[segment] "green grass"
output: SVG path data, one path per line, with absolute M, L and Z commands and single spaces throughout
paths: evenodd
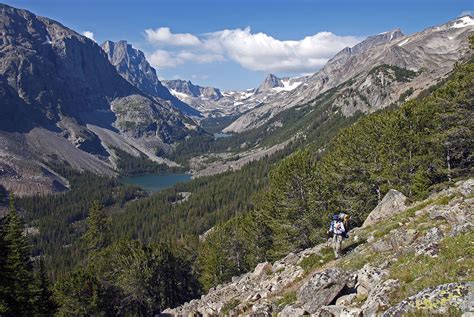
M 232 310 L 240 304 L 240 301 L 238 299 L 234 298 L 225 304 L 222 310 L 222 314 L 224 315 L 228 315 L 231 310 Z
M 288 305 L 292 304 L 297 301 L 297 298 L 296 291 L 292 291 L 283 295 L 283 297 L 278 300 L 277 303 L 278 307 L 284 307 Z
M 305 273 L 309 273 L 315 269 L 320 267 L 326 263 L 334 259 L 334 254 L 332 248 L 328 247 L 321 249 L 321 254 L 313 254 L 305 258 L 301 261 L 300 265 L 305 271 Z
M 437 258 L 432 258 L 428 256 L 416 256 L 412 253 L 401 256 L 392 266 L 390 272 L 390 278 L 397 279 L 401 281 L 401 287 L 395 292 L 391 301 L 394 304 L 408 297 L 413 295 L 426 288 L 442 284 L 455 282 L 470 281 L 474 280 L 473 267 L 474 269 L 474 246 L 471 241 L 472 241 L 471 233 L 467 233 L 454 237 L 447 237 L 441 242 L 439 254 Z

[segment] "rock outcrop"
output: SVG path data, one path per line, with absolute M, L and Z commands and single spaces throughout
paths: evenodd
M 363 228 L 367 226 L 372 225 L 397 213 L 405 209 L 405 204 L 406 198 L 403 194 L 396 190 L 391 189 L 373 211 L 368 216 L 363 224 Z

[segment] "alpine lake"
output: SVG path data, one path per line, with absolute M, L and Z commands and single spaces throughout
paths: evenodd
M 179 173 L 167 173 L 165 174 L 149 174 L 134 176 L 130 176 L 121 178 L 120 180 L 123 184 L 130 185 L 134 185 L 139 187 L 147 191 L 152 192 L 157 192 L 174 186 L 175 184 L 190 181 L 192 176 L 191 174 Z

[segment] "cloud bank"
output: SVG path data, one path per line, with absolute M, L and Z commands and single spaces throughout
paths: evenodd
M 219 62 L 228 60 L 233 61 L 250 70 L 269 72 L 285 72 L 302 73 L 313 72 L 322 67 L 328 59 L 347 46 L 351 47 L 362 40 L 362 38 L 351 36 L 340 36 L 330 32 L 322 32 L 296 40 L 280 40 L 264 33 L 252 33 L 251 28 L 223 30 L 197 36 L 189 33 L 173 33 L 168 27 L 162 27 L 154 30 L 150 29 L 145 30 L 147 41 L 156 48 L 149 56 L 150 63 L 159 68 L 172 68 L 188 62 L 203 63 Z

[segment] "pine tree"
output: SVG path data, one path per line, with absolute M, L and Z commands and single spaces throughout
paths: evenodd
M 38 260 L 38 266 L 36 274 L 36 284 L 34 304 L 35 315 L 40 316 L 52 316 L 56 309 L 56 305 L 53 299 L 53 295 L 51 290 L 51 286 L 45 269 L 43 256 Z
M 91 252 L 99 251 L 109 245 L 110 241 L 110 221 L 103 211 L 103 207 L 99 201 L 94 201 L 89 211 L 89 215 L 87 219 L 87 230 L 84 236 L 87 244 L 88 251 Z
M 0 315 L 4 315 L 7 311 L 7 304 L 6 300 L 8 293 L 8 286 L 7 288 L 8 279 L 10 275 L 7 269 L 6 265 L 6 261 L 8 253 L 7 243 L 5 239 L 5 234 L 6 218 L 2 217 L 0 220 Z
M 33 283 L 32 264 L 30 258 L 30 248 L 28 244 L 27 239 L 23 234 L 23 225 L 17 214 L 15 207 L 13 193 L 10 196 L 10 208 L 6 218 L 4 238 L 7 245 L 7 255 L 5 259 L 5 271 L 8 273 L 6 285 L 7 291 L 6 297 L 7 311 L 5 315 L 9 315 L 22 316 L 31 315 L 33 309 L 32 305 L 34 300 L 32 295 Z

